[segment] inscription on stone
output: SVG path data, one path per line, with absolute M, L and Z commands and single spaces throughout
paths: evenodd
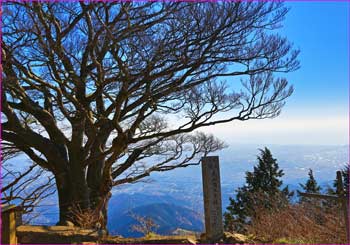
M 201 163 L 202 161 L 202 173 L 203 191 L 204 205 L 205 219 L 206 239 L 213 241 L 221 238 L 223 234 L 222 210 L 221 191 L 220 179 L 219 158 L 218 156 L 210 156 L 208 157 L 203 157 Z

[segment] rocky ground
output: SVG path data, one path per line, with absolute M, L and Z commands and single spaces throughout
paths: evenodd
M 190 235 L 180 236 L 160 236 L 155 234 L 141 238 L 125 238 L 118 236 L 106 236 L 94 230 L 75 228 L 77 227 L 61 226 L 19 226 L 17 229 L 17 233 L 18 243 L 23 244 L 101 244 L 189 244 L 214 243 L 204 239 L 203 236 Z M 226 244 L 251 244 L 256 242 L 241 234 L 234 234 L 225 232 L 223 238 L 215 243 Z

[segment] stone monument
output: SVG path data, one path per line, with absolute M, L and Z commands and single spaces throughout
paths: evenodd
M 202 161 L 202 171 L 203 193 L 204 202 L 205 222 L 205 238 L 209 241 L 215 241 L 220 239 L 223 235 L 222 209 L 221 192 L 220 177 L 219 160 L 219 156 L 211 156 L 207 157 L 203 157 L 201 163 Z

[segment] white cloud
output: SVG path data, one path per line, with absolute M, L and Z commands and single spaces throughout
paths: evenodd
M 347 117 L 335 117 L 303 118 L 292 117 L 294 118 L 280 118 L 261 120 L 253 120 L 241 122 L 234 122 L 221 125 L 217 125 L 210 127 L 201 129 L 201 131 L 211 133 L 228 143 L 261 144 L 261 143 L 270 144 L 316 144 L 323 145 L 348 144 L 349 140 L 349 121 Z

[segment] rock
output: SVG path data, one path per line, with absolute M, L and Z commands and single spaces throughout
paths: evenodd
M 194 239 L 190 238 L 186 239 L 188 240 L 189 244 L 197 244 L 197 241 Z
M 246 236 L 242 234 L 236 233 L 224 232 L 223 242 L 225 243 L 234 244 L 240 244 L 251 243 L 250 239 Z
M 63 226 L 74 227 L 75 226 L 73 222 L 69 221 L 62 221 L 64 222 L 59 222 L 55 225 L 58 226 Z

